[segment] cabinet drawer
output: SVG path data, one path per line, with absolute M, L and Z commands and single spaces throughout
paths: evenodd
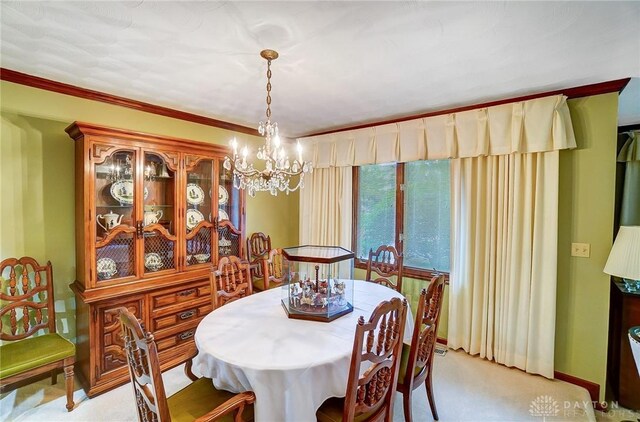
M 151 321 L 152 332 L 154 332 L 189 322 L 205 316 L 212 311 L 212 304 L 210 300 L 208 300 L 204 303 L 197 303 L 190 306 L 184 306 L 181 310 L 165 315 L 153 317 Z
M 165 290 L 151 294 L 151 301 L 153 312 L 154 314 L 173 305 L 179 304 L 204 298 L 209 298 L 210 294 L 210 286 L 208 281 L 201 283 L 195 284 L 177 289 Z
M 200 320 L 199 319 L 193 323 L 188 325 L 177 333 L 164 338 L 158 339 L 156 340 L 156 344 L 158 352 L 160 352 L 180 345 L 189 342 L 193 341 L 196 332 L 197 324 Z

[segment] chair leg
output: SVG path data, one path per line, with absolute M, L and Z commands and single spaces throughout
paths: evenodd
M 185 364 L 185 369 L 184 367 L 185 374 L 191 381 L 195 381 L 199 379 L 192 371 L 193 361 L 193 359 L 188 359 Z
M 406 422 L 412 422 L 412 391 L 409 387 L 408 391 L 403 391 L 403 404 L 404 418 Z
M 57 372 L 55 369 L 51 371 L 51 384 L 53 385 L 57 384 Z
M 429 371 L 429 373 L 425 381 L 427 396 L 430 406 L 431 410 L 434 420 L 439 420 L 435 402 L 433 395 L 432 376 L 432 371 Z
M 66 390 L 67 402 L 66 407 L 69 412 L 73 410 L 74 406 L 73 396 L 74 390 L 74 368 L 73 363 L 69 365 L 64 367 Z

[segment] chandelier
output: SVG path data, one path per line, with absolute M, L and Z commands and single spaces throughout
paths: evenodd
M 248 161 L 249 150 L 246 146 L 242 149 L 242 156 L 238 155 L 238 145 L 235 138 L 230 142 L 233 149 L 233 157 L 226 156 L 223 167 L 233 172 L 233 186 L 238 189 L 246 189 L 249 195 L 253 197 L 257 191 L 267 191 L 276 197 L 279 192 L 292 192 L 304 186 L 304 174 L 312 172 L 312 164 L 302 160 L 302 147 L 298 141 L 297 146 L 297 156 L 291 160 L 287 154 L 279 136 L 278 126 L 276 122 L 271 122 L 271 61 L 278 58 L 278 53 L 273 50 L 263 50 L 260 54 L 267 62 L 267 73 L 266 122 L 259 121 L 258 133 L 265 138 L 265 144 L 257 150 L 256 158 L 264 162 L 261 166 L 262 170 L 254 168 L 254 164 Z

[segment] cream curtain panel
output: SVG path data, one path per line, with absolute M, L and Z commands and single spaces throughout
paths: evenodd
M 618 156 L 617 161 L 626 163 L 625 172 L 625 176 L 622 199 L 620 218 L 620 225 L 640 225 L 640 131 L 633 131 L 625 134 L 627 139 Z
M 559 150 L 577 147 L 565 95 L 554 96 L 356 130 L 299 139 L 307 151 L 311 150 L 314 169 L 301 193 L 300 233 L 302 243 L 349 246 L 352 228 L 351 167 L 367 164 L 424 160 L 451 159 L 452 261 L 450 278 L 448 346 L 531 372 L 553 377 L 555 326 Z
M 549 151 L 576 147 L 565 95 L 553 96 L 454 113 L 361 129 L 299 139 L 307 151 L 311 151 L 312 162 L 316 168 L 343 167 L 379 163 L 460 158 L 516 153 L 528 153 Z
M 455 349 L 462 348 L 469 353 L 530 372 L 553 378 L 556 296 L 559 151 L 541 153 L 519 154 L 457 159 L 451 161 L 452 187 L 452 248 L 449 299 L 448 346 Z
M 340 168 L 326 168 L 314 169 L 312 174 L 306 176 L 304 188 L 300 190 L 300 217 L 299 221 L 300 245 L 342 246 L 347 249 L 351 249 L 352 221 L 352 170 L 349 166 Z M 339 276 L 347 278 L 350 274 L 346 273 Z

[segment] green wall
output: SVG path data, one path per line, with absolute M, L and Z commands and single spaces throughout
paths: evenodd
M 613 231 L 615 186 L 618 93 L 568 100 L 578 148 L 570 151 L 562 151 L 560 155 L 560 188 L 558 248 L 558 277 L 555 360 L 556 370 L 568 374 L 594 382 L 601 386 L 600 400 L 604 400 L 607 355 L 610 277 L 602 272 L 613 242 Z M 591 247 L 590 258 L 570 257 L 570 246 L 572 242 L 589 243 Z
M 42 263 L 51 260 L 54 270 L 56 306 L 59 331 L 72 340 L 75 336 L 75 300 L 68 286 L 75 278 L 74 185 L 74 143 L 63 130 L 75 120 L 145 132 L 192 139 L 217 144 L 226 144 L 234 135 L 242 145 L 245 141 L 254 145 L 261 141 L 256 137 L 125 108 L 28 87 L 3 81 L 0 85 L 0 260 L 9 257 L 32 256 Z M 271 235 L 274 247 L 296 245 L 298 237 L 298 193 L 273 197 L 266 193 L 258 193 L 255 198 L 247 197 L 247 233 L 262 231 Z

